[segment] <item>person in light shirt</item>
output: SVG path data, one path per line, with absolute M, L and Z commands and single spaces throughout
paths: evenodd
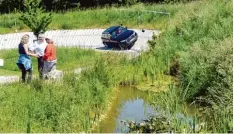
M 46 43 L 44 34 L 39 34 L 38 39 L 38 40 L 34 42 L 32 46 L 31 45 L 30 50 L 34 52 L 35 54 L 39 56 L 38 59 L 38 65 L 39 77 L 42 78 L 44 62 L 43 58 L 45 49 L 47 45 L 47 43 Z

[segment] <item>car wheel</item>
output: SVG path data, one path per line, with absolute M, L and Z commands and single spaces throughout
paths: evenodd
M 128 45 L 127 48 L 129 50 L 133 47 L 134 43 L 132 43 Z
M 107 48 L 111 48 L 105 43 L 103 43 L 106 49 Z
M 133 43 L 130 43 L 127 47 L 128 51 L 129 50 L 134 46 L 135 42 L 131 42 Z
M 127 50 L 128 48 L 125 44 L 121 43 L 119 43 L 119 46 L 121 50 Z

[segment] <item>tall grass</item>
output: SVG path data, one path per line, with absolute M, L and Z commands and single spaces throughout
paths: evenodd
M 97 97 L 101 97 L 102 99 L 107 100 L 104 95 L 110 90 L 105 90 L 104 86 L 98 83 L 94 84 L 90 84 L 92 81 L 92 79 L 86 80 L 86 82 L 77 81 L 68 86 L 72 82 L 70 78 L 75 78 L 75 75 L 69 77 L 69 76 L 65 76 L 63 84 L 57 83 L 50 83 L 42 82 L 38 80 L 34 80 L 31 84 L 27 85 L 15 84 L 11 85 L 1 86 L 1 114 L 0 118 L 1 120 L 1 124 L 0 128 L 1 132 L 83 132 L 81 131 L 89 132 L 92 124 L 90 123 L 95 119 L 88 114 L 92 113 L 99 114 L 103 107 L 104 102 L 97 101 Z M 66 81 L 70 81 L 67 84 Z M 91 86 L 93 88 L 88 88 Z
M 233 121 L 232 117 L 233 113 L 232 108 L 232 79 L 232 54 L 233 56 L 232 47 L 232 6 L 232 1 L 227 1 L 209 0 L 207 1 L 200 1 L 189 3 L 179 12 L 175 16 L 172 20 L 172 25 L 158 37 L 155 37 L 154 41 L 150 42 L 151 46 L 151 53 L 148 54 L 149 57 L 154 57 L 157 64 L 154 68 L 155 72 L 157 70 L 160 72 L 171 73 L 172 69 L 177 70 L 177 75 L 180 80 L 181 88 L 181 99 L 185 101 L 195 101 L 207 107 L 207 110 L 205 116 L 209 117 L 210 121 L 206 120 L 209 125 L 208 129 L 212 132 L 228 132 L 232 131 L 232 127 Z M 147 62 L 151 59 L 147 57 L 143 60 Z M 221 111 L 225 106 L 227 109 Z M 178 63 L 173 64 L 174 60 Z M 172 102 L 165 100 L 169 103 Z M 176 65 L 178 66 L 171 66 Z
M 151 99 L 154 103 L 153 104 L 155 107 L 156 112 L 158 113 L 159 119 L 160 121 L 160 118 L 166 118 L 169 124 L 163 124 L 162 122 L 162 128 L 168 125 L 167 130 L 165 131 L 170 132 L 168 131 L 177 132 L 192 133 L 196 133 L 201 132 L 202 129 L 205 129 L 203 128 L 198 128 L 201 127 L 201 121 L 198 120 L 198 110 L 196 106 L 190 106 L 185 102 L 181 101 L 181 99 L 179 95 L 178 96 L 180 90 L 173 84 L 170 84 L 168 88 L 170 89 L 166 92 L 164 92 L 157 94 L 153 95 Z M 209 131 L 206 128 L 205 132 Z
M 0 85 L 1 93 L 1 101 L 0 105 L 1 109 L 0 116 L 1 123 L 0 128 L 0 132 L 83 132 L 81 131 L 90 132 L 93 121 L 97 121 L 99 116 L 103 111 L 105 109 L 110 96 L 112 96 L 115 79 L 111 74 L 110 67 L 100 58 L 99 60 L 89 61 L 94 63 L 81 75 L 77 75 L 72 73 L 65 73 L 64 78 L 62 81 L 55 82 L 35 80 L 28 84 L 23 84 L 17 83 L 9 85 Z

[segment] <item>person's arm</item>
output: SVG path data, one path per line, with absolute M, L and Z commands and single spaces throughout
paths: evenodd
M 28 48 L 29 52 L 33 52 L 35 49 L 35 42 L 30 40 L 28 44 Z
M 28 44 L 24 44 L 23 46 L 26 54 L 30 56 L 38 57 L 38 55 L 31 53 L 28 51 Z

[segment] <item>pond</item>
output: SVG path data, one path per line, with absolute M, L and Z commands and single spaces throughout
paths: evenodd
M 110 110 L 107 115 L 107 117 L 100 122 L 97 132 L 104 133 L 121 133 L 128 132 L 128 130 L 127 126 L 123 124 L 123 121 L 132 121 L 141 122 L 142 120 L 147 118 L 147 116 L 153 112 L 153 109 L 148 102 L 147 99 L 150 93 L 151 92 L 146 92 L 140 91 L 134 88 L 128 87 L 120 87 L 117 93 L 117 97 L 112 103 L 111 109 Z
M 110 110 L 108 112 L 106 116 L 99 124 L 94 131 L 100 133 L 125 133 L 129 131 L 129 129 L 125 124 L 124 126 L 124 122 L 133 121 L 137 123 L 141 122 L 145 119 L 152 115 L 155 115 L 160 113 L 160 111 L 155 111 L 156 109 L 151 106 L 149 102 L 150 95 L 154 94 L 152 93 L 154 92 L 146 91 L 142 91 L 138 90 L 133 87 L 119 87 L 116 93 L 116 98 L 112 101 Z M 184 113 L 186 110 L 187 116 L 185 116 L 182 112 L 176 113 L 178 114 L 178 118 L 189 126 L 193 125 L 193 117 L 197 112 L 197 108 L 193 106 L 185 105 L 184 106 Z

